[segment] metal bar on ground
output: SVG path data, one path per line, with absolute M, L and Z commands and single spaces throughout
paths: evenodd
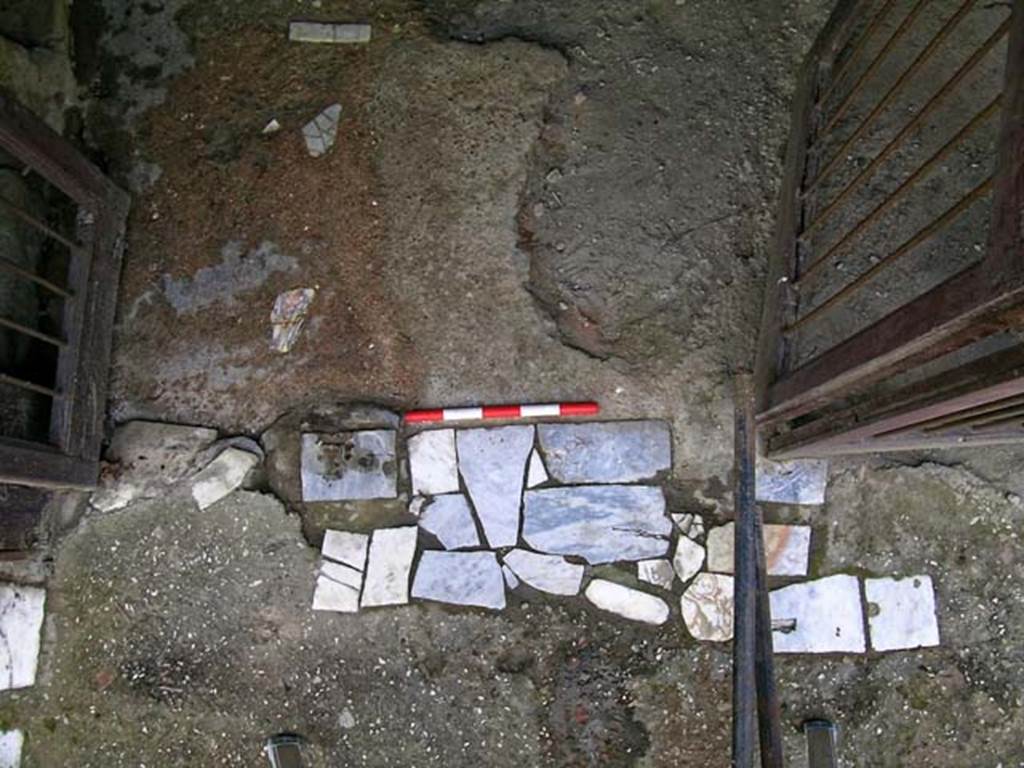
M 977 114 L 953 137 L 906 179 L 886 198 L 835 243 L 821 256 L 805 268 L 796 283 L 801 283 L 813 275 L 833 256 L 873 223 L 933 168 L 950 154 L 966 138 L 998 111 L 1002 100 L 1001 95 L 997 95 L 986 108 Z
M 781 726 L 781 709 L 775 680 L 773 650 L 773 635 L 774 625 L 772 620 L 768 587 L 763 521 L 760 509 L 754 502 L 753 516 L 756 575 L 756 650 L 755 663 L 759 741 L 762 768 L 784 768 L 784 756 Z M 753 415 L 751 411 L 749 429 L 754 434 Z M 750 462 L 755 464 L 755 454 L 751 453 Z
M 853 63 L 859 56 L 867 42 L 876 30 L 878 25 L 891 8 L 895 5 L 896 0 L 886 0 L 872 18 L 852 48 L 850 53 L 831 73 L 831 82 L 819 99 L 818 104 L 823 106 L 838 86 L 840 79 L 849 65 Z
M 1005 20 L 939 89 L 929 100 L 865 167 L 845 186 L 833 200 L 826 205 L 804 229 L 800 235 L 805 236 L 817 230 L 846 199 L 874 174 L 878 169 L 904 142 L 906 138 L 918 128 L 956 87 L 1000 41 L 1006 34 L 1009 29 L 1009 20 Z M 802 193 L 804 197 L 814 191 L 818 178 L 806 184 Z
M 15 321 L 0 317 L 0 326 L 8 328 L 58 347 L 62 349 L 67 347 L 67 342 L 59 338 L 36 330 Z
M 595 415 L 601 411 L 598 403 L 590 401 L 541 404 L 504 405 L 414 410 L 406 412 L 403 417 L 406 423 L 450 422 L 498 419 L 507 420 L 547 417 L 563 417 Z
M 0 384 L 4 384 L 31 391 L 48 396 L 54 399 L 61 397 L 61 393 L 54 389 L 3 373 L 0 373 Z
M 846 155 L 848 150 L 865 132 L 907 82 L 929 61 L 936 51 L 976 2 L 976 0 L 963 0 L 957 11 L 947 20 L 926 46 L 915 58 L 852 133 L 846 138 L 830 160 L 818 171 L 816 182 L 827 176 Z M 834 120 L 825 126 L 825 133 L 829 131 Z
M 894 46 L 914 22 L 929 2 L 929 0 L 917 0 L 917 2 L 887 41 L 871 63 L 854 83 L 825 125 L 822 131 L 822 135 L 829 133 L 845 113 L 864 84 L 873 76 Z
M 74 294 L 67 289 L 63 288 L 27 269 L 22 267 L 6 258 L 0 256 L 0 269 L 19 276 L 33 282 L 50 291 L 64 298 L 71 298 Z
M 806 722 L 803 727 L 806 739 L 808 768 L 838 768 L 836 747 L 837 735 L 837 727 L 828 720 L 812 720 Z
M 757 659 L 756 610 L 757 573 L 754 516 L 755 496 L 754 480 L 755 432 L 753 420 L 753 387 L 749 376 L 737 375 L 735 385 L 735 501 L 736 513 L 734 562 L 735 582 L 734 600 L 733 677 L 732 764 L 735 768 L 753 768 L 755 751 L 755 724 L 757 713 L 757 680 L 755 667 Z
M 920 230 L 889 254 L 873 264 L 870 268 L 825 300 L 812 308 L 784 329 L 784 333 L 791 333 L 803 326 L 824 311 L 847 298 L 858 290 L 877 274 L 938 233 L 991 190 L 994 178 L 990 176 L 937 218 Z
M 30 214 L 11 201 L 1 196 L 0 197 L 0 206 L 31 226 L 42 232 L 53 239 L 59 242 L 70 250 L 82 252 L 83 247 L 62 235 L 45 223 Z

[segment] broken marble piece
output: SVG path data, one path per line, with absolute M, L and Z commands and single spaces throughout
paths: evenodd
M 368 534 L 334 530 L 325 530 L 321 551 L 323 557 L 343 564 L 362 572 L 365 566 L 369 538 Z
M 664 513 L 665 501 L 661 488 L 648 486 L 601 485 L 543 489 L 525 492 L 523 538 L 531 548 L 544 553 L 581 556 L 593 564 L 650 559 L 664 556 L 668 552 L 671 523 Z
M 704 563 L 705 557 L 705 548 L 701 545 L 684 536 L 679 536 L 676 542 L 676 546 L 672 561 L 672 565 L 680 580 L 684 585 L 700 571 Z
M 360 599 L 359 574 L 348 568 L 335 563 L 324 562 L 315 586 L 312 605 L 313 611 L 329 611 L 347 613 L 358 612 Z M 330 576 L 333 569 L 335 576 L 355 576 L 348 578 L 346 583 Z
M 440 429 L 421 432 L 409 438 L 408 445 L 413 493 L 419 495 L 434 495 L 452 493 L 459 491 L 459 484 L 454 429 Z
M 407 604 L 409 595 L 409 578 L 416 549 L 418 534 L 418 526 L 406 526 L 395 528 L 375 530 L 371 537 L 360 607 Z
M 520 582 L 513 571 L 506 565 L 502 565 L 502 570 L 507 586 L 509 590 L 514 590 L 519 587 Z
M 93 494 L 90 501 L 93 507 L 103 512 L 119 509 L 138 499 L 152 498 L 166 494 L 169 487 L 195 470 L 201 454 L 218 439 L 216 430 L 177 424 L 146 421 L 130 421 L 115 428 L 109 447 L 105 453 L 106 466 L 101 474 L 99 489 Z
M 300 288 L 283 292 L 277 296 L 270 317 L 272 327 L 271 350 L 280 353 L 287 353 L 295 344 L 303 325 L 310 306 L 315 296 L 316 291 L 312 288 Z
M 0 671 L 0 691 L 27 687 L 35 684 L 46 594 L 43 588 L 10 584 L 0 584 Z
M 371 28 L 370 24 L 346 23 L 328 23 L 304 21 L 294 21 L 289 23 L 289 40 L 295 42 L 330 44 L 349 44 L 368 43 L 371 38 Z
M 669 607 L 662 599 L 656 596 L 609 581 L 601 579 L 594 579 L 588 585 L 585 591 L 585 595 L 589 601 L 599 609 L 611 612 L 628 619 L 655 625 L 663 624 L 669 618 Z
M 724 642 L 730 640 L 733 635 L 734 579 L 730 576 L 706 573 L 699 573 L 681 597 L 680 606 L 684 621 L 691 635 L 698 640 L 716 642 Z
M 191 480 L 191 494 L 201 510 L 205 509 L 228 495 L 241 486 L 248 472 L 260 462 L 260 457 L 252 452 L 233 447 L 227 447 Z
M 336 140 L 341 110 L 341 105 L 336 103 L 329 106 L 302 128 L 302 133 L 309 156 L 316 158 L 322 156 L 333 146 Z
M 527 477 L 527 488 L 533 488 L 546 482 L 549 478 L 543 460 L 538 452 L 535 449 L 530 456 Z
M 671 589 L 675 575 L 672 563 L 666 559 L 650 559 L 637 562 L 637 576 L 639 580 L 666 589 Z
M 624 421 L 617 422 L 542 424 L 538 426 L 539 441 L 545 457 L 547 470 L 551 477 L 562 483 L 621 483 L 652 479 L 657 473 L 671 468 L 671 437 L 667 423 L 656 421 Z
M 519 579 L 535 589 L 557 595 L 575 595 L 579 593 L 585 571 L 584 566 L 570 563 L 558 555 L 544 555 L 522 549 L 513 549 L 502 558 Z
M 772 634 L 775 653 L 864 653 L 865 643 L 860 590 L 857 577 L 846 575 L 836 575 L 795 584 L 770 592 L 771 615 L 773 622 L 795 622 L 795 627 L 789 631 L 777 631 Z
M 20 768 L 22 752 L 24 741 L 24 733 L 20 730 L 0 731 L 0 768 Z
M 933 584 L 930 576 L 921 575 L 902 578 L 865 578 L 865 591 L 871 647 L 876 651 L 886 651 L 938 646 L 940 642 Z
M 680 532 L 685 535 L 688 535 L 694 522 L 695 515 L 690 513 L 672 513 L 671 518 Z
M 505 608 L 505 580 L 494 552 L 454 552 L 424 551 L 417 568 L 412 590 L 412 597 L 458 605 L 482 607 L 498 610 Z
M 332 501 L 389 498 L 397 497 L 397 468 L 395 454 L 395 431 L 386 429 L 331 433 L 306 433 L 302 434 L 301 465 L 302 497 L 304 501 Z
M 811 531 L 811 527 L 804 525 L 789 525 L 767 524 L 763 526 L 767 575 L 772 576 L 805 576 L 808 572 Z M 734 573 L 735 524 L 731 522 L 711 529 L 707 536 L 708 571 L 723 573 Z
M 434 497 L 421 509 L 419 524 L 423 529 L 435 535 L 445 549 L 450 550 L 476 547 L 480 544 L 474 519 L 468 502 L 462 494 L 454 493 Z
M 459 467 L 489 546 L 494 547 L 514 546 L 518 541 L 520 522 L 520 508 L 526 464 L 533 445 L 534 431 L 533 426 L 509 426 L 499 428 L 458 430 L 457 437 Z
M 755 488 L 757 501 L 805 505 L 824 505 L 828 470 L 828 461 L 823 459 L 800 459 L 785 461 L 775 461 L 758 456 L 756 464 Z

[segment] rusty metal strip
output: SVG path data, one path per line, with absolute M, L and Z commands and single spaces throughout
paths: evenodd
M 0 196 L 0 206 L 19 218 L 26 223 L 55 240 L 59 242 L 73 252 L 83 252 L 84 248 L 79 244 L 74 242 L 56 231 L 46 224 L 22 209 L 12 201 Z
M 876 72 L 897 42 L 913 24 L 930 0 L 918 0 L 916 3 L 867 68 L 854 83 L 825 125 L 821 135 L 828 134 L 845 113 L 862 87 Z
M 784 329 L 784 333 L 790 333 L 802 327 L 826 310 L 847 298 L 862 287 L 877 274 L 931 238 L 955 220 L 980 199 L 991 191 L 994 184 L 994 178 L 990 176 L 974 188 L 940 216 L 918 231 L 895 250 L 875 263 L 870 268 L 825 300 L 809 310 Z
M 61 287 L 56 284 L 17 264 L 4 257 L 0 257 L 0 269 L 19 276 L 37 284 L 46 289 L 64 298 L 72 298 L 74 293 L 69 290 Z
M 986 108 L 977 114 L 959 131 L 905 180 L 886 198 L 835 243 L 821 256 L 805 268 L 796 283 L 802 283 L 811 277 L 839 251 L 865 230 L 890 208 L 923 177 L 939 163 L 943 161 L 951 152 L 999 110 L 1003 96 L 997 95 Z
M 62 397 L 61 393 L 54 389 L 6 374 L 0 372 L 0 384 L 5 384 L 45 395 L 53 399 L 57 399 Z
M 36 330 L 15 321 L 0 317 L 0 326 L 5 327 L 23 334 L 37 339 L 62 349 L 67 348 L 67 341 Z
M 903 143 L 906 138 L 924 122 L 939 105 L 1003 38 L 1009 29 L 1010 23 L 1008 18 L 995 31 L 940 88 L 921 109 L 854 179 L 804 228 L 802 235 L 809 235 L 819 228 L 832 213 L 857 189 L 875 173 L 878 169 Z
M 931 58 L 957 25 L 978 0 L 963 0 L 959 8 L 943 25 L 895 82 L 834 154 L 808 185 L 805 194 L 819 185 L 837 166 L 846 155 L 850 147 L 863 136 L 865 132 L 903 87 Z M 828 133 L 835 124 L 835 116 L 826 125 L 823 133 Z
M 896 0 L 886 0 L 869 22 L 846 58 L 832 71 L 830 84 L 818 100 L 818 104 L 823 106 L 836 90 L 842 76 L 851 63 L 855 61 L 862 52 L 867 42 L 874 33 L 881 21 L 895 5 Z

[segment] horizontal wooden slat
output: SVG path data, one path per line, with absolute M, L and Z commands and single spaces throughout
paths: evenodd
M 0 437 L 0 482 L 37 487 L 91 490 L 96 487 L 98 476 L 98 460 L 90 460 L 67 456 L 46 446 Z

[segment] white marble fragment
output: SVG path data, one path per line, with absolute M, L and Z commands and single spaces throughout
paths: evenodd
M 408 444 L 413 493 L 419 495 L 434 495 L 452 493 L 459 491 L 459 484 L 454 430 L 450 429 L 427 430 L 408 439 Z
M 570 563 L 560 556 L 539 554 L 522 549 L 514 549 L 506 554 L 503 559 L 506 565 L 511 568 L 517 577 L 533 588 L 556 595 L 575 595 L 579 593 L 584 573 L 584 566 Z
M 828 470 L 828 461 L 823 459 L 800 459 L 785 461 L 775 461 L 759 456 L 756 463 L 755 490 L 757 501 L 806 505 L 824 505 Z
M 320 575 L 328 578 L 336 582 L 354 589 L 358 593 L 361 587 L 363 574 L 358 570 L 343 564 L 331 562 L 326 560 L 321 562 L 321 568 Z
M 671 589 L 675 574 L 672 564 L 668 559 L 650 559 L 637 562 L 637 575 L 639 580 L 666 589 Z
M 480 543 L 473 517 L 468 501 L 461 493 L 436 496 L 421 509 L 419 524 L 423 529 L 435 535 L 445 549 L 452 550 L 477 547 Z
M 670 516 L 681 534 L 688 535 L 693 524 L 694 520 L 694 514 L 688 513 L 674 513 Z
M 315 158 L 324 155 L 334 144 L 336 140 L 339 122 L 342 109 L 340 104 L 335 103 L 329 106 L 309 122 L 303 126 L 302 131 L 308 154 Z
M 937 646 L 940 642 L 933 584 L 930 575 L 917 575 L 900 579 L 888 578 L 865 578 L 865 593 L 871 646 L 876 651 L 885 651 Z
M 371 36 L 371 26 L 367 24 L 344 24 L 303 21 L 292 21 L 289 25 L 289 40 L 296 42 L 331 44 L 369 43 Z
M 359 588 L 336 581 L 321 573 L 317 579 L 314 591 L 312 606 L 313 611 L 329 611 L 347 613 L 357 612 L 359 608 Z
M 0 671 L 0 691 L 27 687 L 35 684 L 46 594 L 43 588 L 10 584 L 0 584 Z
M 509 590 L 514 590 L 519 587 L 520 582 L 513 571 L 506 565 L 502 565 L 502 570 L 507 586 Z
M 316 288 L 300 288 L 286 291 L 277 296 L 270 317 L 272 330 L 270 347 L 272 351 L 283 354 L 289 352 L 296 342 L 303 326 L 310 306 L 316 294 Z
M 0 731 L 0 768 L 20 768 L 21 764 L 22 751 L 24 742 L 24 733 L 20 730 Z
M 407 604 L 409 595 L 409 578 L 416 549 L 418 534 L 418 526 L 405 526 L 396 528 L 380 529 L 373 532 L 370 542 L 368 558 L 360 607 Z
M 763 528 L 767 575 L 775 576 L 805 576 L 808 570 L 810 549 L 811 527 L 804 525 L 791 525 L 765 524 Z M 710 530 L 707 539 L 707 554 L 708 570 L 721 573 L 733 573 L 734 567 L 735 533 L 735 524 L 731 522 Z
M 527 475 L 527 488 L 533 488 L 546 482 L 549 478 L 543 460 L 538 451 L 534 450 L 530 457 Z
M 671 438 L 668 424 L 658 421 L 625 421 L 619 422 L 542 424 L 538 426 L 539 441 L 545 457 L 547 470 L 553 479 L 563 483 L 609 483 L 632 482 L 654 478 L 658 472 L 671 468 Z
M 611 612 L 628 619 L 655 625 L 663 624 L 669 618 L 669 606 L 659 597 L 606 580 L 595 579 L 590 582 L 585 591 L 585 595 L 589 601 L 599 609 Z
M 523 538 L 534 550 L 554 554 L 581 556 L 592 564 L 649 559 L 663 556 L 668 552 L 671 523 L 664 513 L 665 501 L 661 488 L 649 486 L 598 485 L 540 489 L 525 492 Z
M 857 577 L 847 575 L 835 575 L 824 578 L 795 584 L 770 592 L 771 615 L 773 622 L 796 623 L 790 631 L 775 631 L 772 636 L 775 653 L 864 653 L 865 641 L 860 590 Z
M 494 552 L 454 552 L 424 551 L 418 565 L 412 589 L 412 597 L 458 605 L 482 607 L 498 610 L 505 608 L 505 580 Z
M 516 545 L 519 536 L 520 510 L 526 463 L 534 442 L 534 428 L 530 426 L 508 426 L 499 428 L 458 430 L 457 435 L 459 467 L 489 546 L 493 548 Z
M 681 582 L 685 584 L 700 571 L 705 559 L 705 550 L 703 546 L 682 535 L 677 538 L 675 550 L 672 561 L 673 567 Z
M 699 573 L 681 597 L 680 605 L 683 618 L 689 632 L 697 640 L 716 642 L 725 642 L 733 637 L 734 583 L 732 576 L 704 573 Z
M 397 474 L 394 430 L 380 429 L 327 434 L 309 433 L 302 434 L 301 457 L 302 496 L 304 501 L 331 501 L 393 498 L 397 497 Z
M 204 509 L 227 496 L 241 485 L 249 471 L 259 463 L 260 457 L 250 452 L 233 447 L 228 447 L 195 476 L 191 483 L 192 496 L 200 508 Z
M 361 572 L 365 569 L 365 565 L 369 538 L 368 534 L 334 530 L 326 530 L 321 549 L 322 557 L 344 564 Z

